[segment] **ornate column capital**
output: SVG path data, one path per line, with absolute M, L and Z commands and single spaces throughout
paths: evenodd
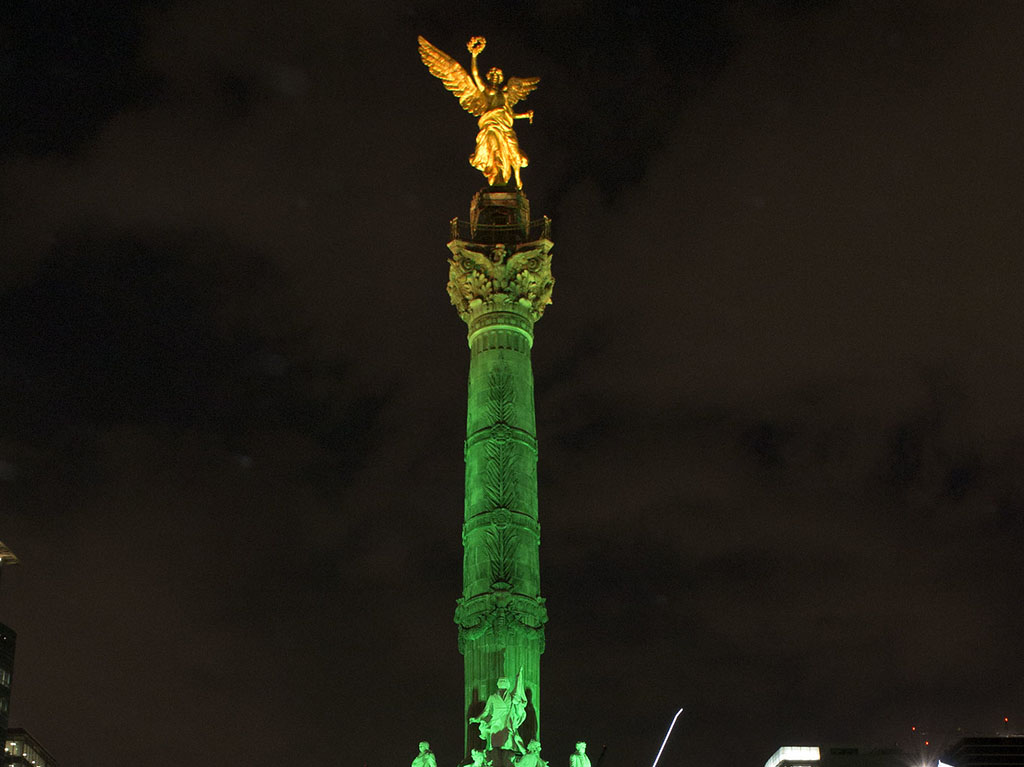
M 551 240 L 545 239 L 516 244 L 485 244 L 455 239 L 447 244 L 453 256 L 448 260 L 450 268 L 447 289 L 452 302 L 467 325 L 475 317 L 494 311 L 514 311 L 528 315 L 531 320 L 536 321 L 550 302 L 554 281 L 551 271 Z

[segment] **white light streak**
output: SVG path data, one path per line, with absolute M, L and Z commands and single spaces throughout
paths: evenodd
M 680 708 L 676 713 L 671 722 L 667 732 L 656 757 L 651 767 L 656 767 L 661 755 L 678 717 L 683 713 L 683 708 Z

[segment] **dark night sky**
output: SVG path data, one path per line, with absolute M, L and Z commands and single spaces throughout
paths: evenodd
M 1023 729 L 1024 537 L 1024 216 L 1023 3 L 943 0 L 874 1 L 405 3 L 138 1 L 0 3 L 0 536 L 24 561 L 4 574 L 0 618 L 19 632 L 12 714 L 66 765 L 407 764 L 425 737 L 446 767 L 461 755 L 462 672 L 452 614 L 459 587 L 466 368 L 464 328 L 445 296 L 447 220 L 462 214 L 483 178 L 467 164 L 476 126 L 418 60 L 417 33 L 464 61 L 470 35 L 489 37 L 482 64 L 544 80 L 526 104 L 538 118 L 518 126 L 533 212 L 554 218 L 556 300 L 539 325 L 534 357 L 541 458 L 542 581 L 551 618 L 542 666 L 544 756 L 561 767 L 577 738 L 609 747 L 602 767 L 649 765 L 673 711 L 688 708 L 661 764 L 758 767 L 782 743 L 846 742 L 919 748 L 911 724 L 938 742 L 964 732 Z

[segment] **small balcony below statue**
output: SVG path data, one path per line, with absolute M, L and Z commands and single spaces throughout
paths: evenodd
M 462 220 L 457 217 L 451 220 L 451 239 L 488 245 L 501 244 L 511 245 L 551 238 L 551 220 L 545 215 L 543 218 L 526 222 L 522 225 L 514 223 L 508 224 L 488 224 Z

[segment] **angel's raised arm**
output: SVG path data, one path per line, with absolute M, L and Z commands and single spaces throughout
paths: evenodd
M 472 78 L 459 63 L 421 37 L 418 37 L 420 57 L 431 73 L 442 81 L 447 89 L 455 94 L 463 108 L 475 116 L 480 116 L 487 107 L 483 95 L 484 89 L 478 74 L 476 64 L 476 56 L 483 47 L 483 38 L 475 38 L 468 44 L 473 55 Z
M 486 42 L 485 38 L 476 36 L 471 39 L 467 44 L 467 48 L 471 54 L 471 73 L 477 88 L 481 91 L 485 91 L 485 86 L 479 74 L 477 62 L 477 58 L 480 52 L 484 49 Z

